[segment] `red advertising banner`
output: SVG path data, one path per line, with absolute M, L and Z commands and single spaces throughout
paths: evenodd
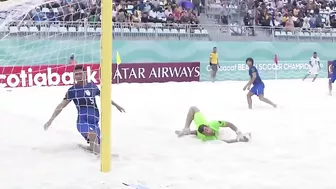
M 328 75 L 328 79 L 329 78 L 331 77 L 332 67 L 332 61 L 328 61 L 328 67 L 327 65 L 328 73 L 327 71 Z
M 112 65 L 112 83 L 141 83 L 164 82 L 176 82 L 199 81 L 200 75 L 200 62 L 182 62 L 180 63 L 148 63 L 122 64 L 118 66 L 115 64 Z M 10 66 L 0 67 L 0 87 L 19 87 L 42 86 L 55 86 L 70 85 L 74 83 L 73 72 L 74 65 L 37 65 L 35 66 Z M 87 71 L 87 81 L 99 84 L 100 82 L 100 64 L 83 64 Z

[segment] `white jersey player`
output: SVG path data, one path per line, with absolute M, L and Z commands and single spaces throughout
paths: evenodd
M 314 82 L 318 75 L 318 70 L 321 68 L 320 61 L 319 57 L 318 57 L 316 52 L 314 52 L 312 57 L 311 58 L 309 62 L 310 68 L 307 75 L 302 79 L 304 80 L 310 75 L 314 75 L 314 78 L 313 78 L 312 82 Z

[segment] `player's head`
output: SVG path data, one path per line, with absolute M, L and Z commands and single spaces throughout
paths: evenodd
M 254 61 L 253 58 L 250 57 L 246 59 L 246 64 L 249 66 L 253 66 L 254 65 Z
M 217 51 L 217 47 L 213 47 L 213 52 L 216 53 Z
M 205 125 L 202 125 L 198 127 L 198 132 L 203 134 L 204 135 L 209 136 L 213 136 L 214 135 L 214 131 L 209 127 Z
M 86 70 L 83 65 L 76 65 L 74 69 L 74 78 L 77 83 L 80 83 L 85 81 L 86 79 L 85 75 L 86 71 Z
M 318 57 L 317 56 L 317 52 L 314 52 L 313 55 L 314 58 Z

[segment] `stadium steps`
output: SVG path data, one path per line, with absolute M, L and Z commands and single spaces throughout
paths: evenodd
M 218 25 L 218 22 L 215 20 L 206 16 L 207 15 L 201 14 L 199 18 L 200 22 L 201 23 L 203 24 L 203 28 L 207 30 L 209 35 L 209 40 L 212 41 L 212 40 L 217 38 L 219 29 L 214 27 L 214 25 Z

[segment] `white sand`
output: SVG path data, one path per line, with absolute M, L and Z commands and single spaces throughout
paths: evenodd
M 254 98 L 254 110 L 248 111 L 245 98 L 246 92 L 241 90 L 246 82 L 191 83 L 142 84 L 127 84 L 113 85 L 113 99 L 126 108 L 127 114 L 121 114 L 114 109 L 113 114 L 113 151 L 121 156 L 117 159 L 113 159 L 111 173 L 106 174 L 99 172 L 99 159 L 77 148 L 78 143 L 85 143 L 76 130 L 76 110 L 73 104 L 69 105 L 54 122 L 48 133 L 43 130 L 43 125 L 64 95 L 67 87 L 15 89 L 11 92 L 0 91 L 1 132 L 0 137 L 0 167 L 1 189 L 110 189 L 127 188 L 120 183 L 125 182 L 134 183 L 138 182 L 146 184 L 151 189 L 167 188 L 172 189 L 336 189 L 336 139 L 335 135 L 336 121 L 336 96 L 327 96 L 327 79 L 319 79 L 314 83 L 295 80 L 287 81 L 266 81 L 266 95 L 279 104 L 279 109 L 274 109 Z M 174 131 L 183 127 L 187 111 L 190 105 L 196 105 L 211 119 L 226 119 L 234 123 L 243 131 L 252 131 L 253 141 L 249 143 L 227 144 L 217 141 L 203 143 L 192 137 L 176 138 Z M 223 138 L 231 138 L 235 136 L 233 132 L 223 128 L 221 133 Z

